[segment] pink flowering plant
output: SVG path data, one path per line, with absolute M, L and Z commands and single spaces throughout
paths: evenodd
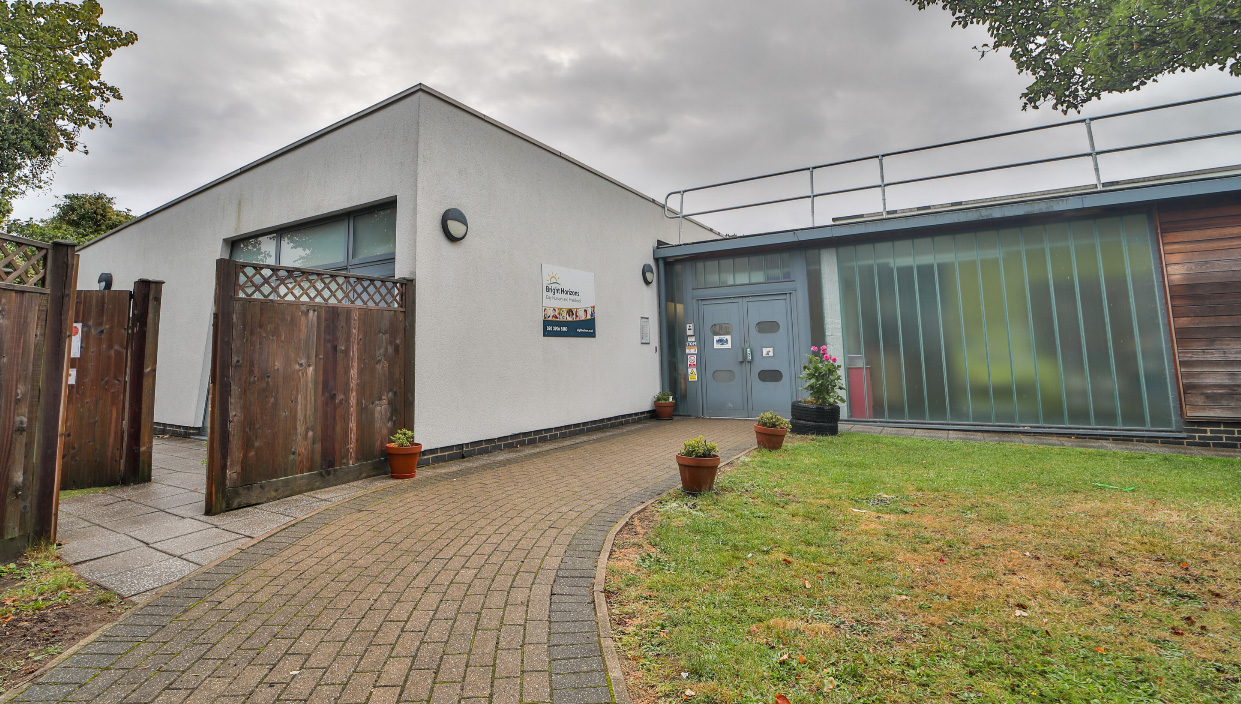
M 811 353 L 806 355 L 807 360 L 803 366 L 802 374 L 798 378 L 804 381 L 803 388 L 809 395 L 800 402 L 818 405 L 833 405 L 845 402 L 842 395 L 843 387 L 841 368 L 838 359 L 830 355 L 826 347 L 811 347 Z

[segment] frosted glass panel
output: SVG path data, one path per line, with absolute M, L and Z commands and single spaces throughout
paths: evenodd
M 870 388 L 848 389 L 869 404 L 868 417 L 896 420 L 1136 428 L 1173 428 L 1176 424 L 1152 235 L 1145 215 L 1136 215 L 845 246 L 837 249 L 844 339 L 851 366 L 862 365 L 867 371 L 849 376 L 850 381 L 870 379 Z
M 282 235 L 281 248 L 281 264 L 285 266 L 307 267 L 311 268 L 343 263 L 346 258 L 347 221 L 340 220 L 298 230 L 287 232 Z
M 354 217 L 353 259 L 358 259 L 386 254 L 393 255 L 395 248 L 395 223 L 396 211 L 394 207 L 366 213 Z

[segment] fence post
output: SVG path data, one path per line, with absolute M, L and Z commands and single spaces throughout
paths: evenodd
M 59 240 L 52 243 L 47 260 L 47 288 L 49 296 L 46 332 L 40 384 L 40 395 L 37 426 L 33 496 L 32 536 L 34 540 L 54 541 L 56 537 L 59 490 L 62 461 L 63 431 L 65 421 L 69 351 L 73 322 L 77 274 L 77 259 L 74 242 Z
M 205 514 L 216 515 L 225 511 L 226 465 L 228 457 L 229 429 L 228 418 L 231 386 L 233 315 L 237 270 L 233 261 L 228 259 L 217 259 L 212 347 L 208 443 L 208 459 L 205 498 Z
M 127 485 L 151 481 L 154 405 L 159 329 L 163 282 L 141 279 L 134 283 L 132 305 L 130 343 L 127 358 L 122 482 Z

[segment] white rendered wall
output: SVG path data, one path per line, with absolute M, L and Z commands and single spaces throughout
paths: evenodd
M 312 219 L 388 198 L 397 198 L 397 276 L 413 276 L 414 266 L 413 228 L 416 204 L 418 126 L 417 113 L 421 94 L 415 93 L 193 196 L 80 250 L 79 287 L 93 288 L 100 272 L 112 272 L 116 289 L 127 289 L 138 278 L 165 280 L 160 327 L 155 416 L 157 422 L 196 427 L 202 425 L 210 364 L 210 323 L 213 305 L 215 259 L 227 255 L 229 239 L 298 221 Z
M 653 262 L 651 252 L 658 239 L 676 243 L 676 221 L 664 219 L 662 207 L 571 162 L 441 100 L 425 95 L 421 108 L 417 229 L 416 438 L 427 447 L 438 447 L 647 410 L 660 385 L 658 283 L 647 286 L 641 281 L 641 265 Z M 589 339 L 542 337 L 541 267 L 544 263 L 595 273 L 597 338 Z M 461 209 L 469 220 L 469 234 L 462 242 L 452 243 L 441 233 L 440 216 L 449 206 Z M 686 222 L 682 242 L 716 238 L 715 234 Z M 639 318 L 650 317 L 651 345 L 639 343 Z

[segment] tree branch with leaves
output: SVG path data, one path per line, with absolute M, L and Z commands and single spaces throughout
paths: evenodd
M 983 25 L 993 41 L 976 48 L 983 54 L 1006 50 L 1020 72 L 1035 77 L 1022 95 L 1023 109 L 1048 105 L 1065 113 L 1076 110 L 1105 93 L 1120 93 L 1136 90 L 1166 74 L 1214 67 L 1241 78 L 1241 1 L 1226 0 L 908 0 L 921 10 L 936 4 L 953 15 L 953 26 Z
M 58 154 L 63 151 L 88 151 L 79 138 L 81 130 L 112 125 L 103 107 L 111 101 L 123 99 L 119 90 L 102 79 L 102 64 L 116 49 L 133 44 L 138 38 L 134 33 L 100 23 L 102 8 L 96 0 L 80 2 L 37 2 L 30 0 L 9 0 L 0 5 L 0 69 L 3 73 L 0 95 L 0 219 L 9 217 L 14 198 L 49 185 Z

